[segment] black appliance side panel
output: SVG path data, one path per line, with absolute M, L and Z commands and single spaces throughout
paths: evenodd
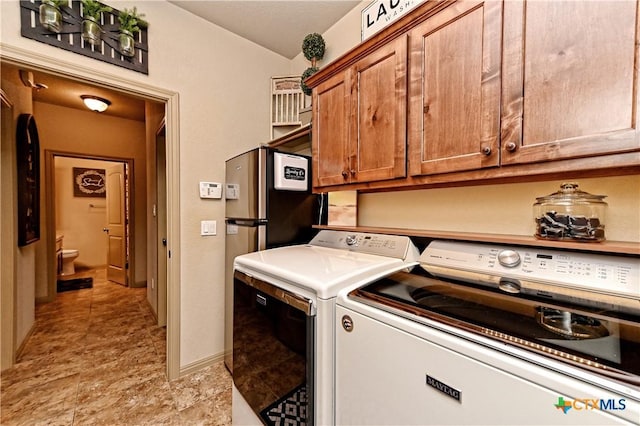
M 272 248 L 289 245 L 308 243 L 318 231 L 311 226 L 320 223 L 319 218 L 321 205 L 319 196 L 311 193 L 311 167 L 308 168 L 309 176 L 308 180 L 309 184 L 307 191 L 297 191 L 275 190 L 274 185 L 274 150 L 269 150 L 267 160 L 267 213 L 266 248 Z M 310 157 L 304 157 L 310 161 Z

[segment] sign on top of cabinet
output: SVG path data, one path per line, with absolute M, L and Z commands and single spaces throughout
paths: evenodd
M 364 8 L 361 13 L 361 40 L 364 41 L 382 29 L 396 21 L 405 15 L 426 0 L 375 0 Z

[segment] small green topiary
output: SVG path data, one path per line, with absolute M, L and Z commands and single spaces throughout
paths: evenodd
M 323 38 L 320 34 L 316 33 L 311 33 L 306 36 L 303 41 L 302 46 L 302 51 L 304 55 L 307 60 L 313 61 L 314 58 L 318 60 L 322 59 L 324 55 L 325 51 L 325 42 Z
M 313 67 L 313 66 L 308 68 L 302 73 L 301 78 L 301 88 L 306 95 L 309 96 L 312 94 L 312 90 L 308 87 L 306 86 L 305 81 L 307 78 L 319 71 L 319 67 Z

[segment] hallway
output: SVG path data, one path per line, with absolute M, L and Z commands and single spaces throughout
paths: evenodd
M 36 306 L 36 318 L 33 333 L 26 343 L 22 354 L 15 366 L 3 372 L 1 376 L 1 425 L 164 425 L 231 425 L 231 378 L 222 361 L 201 371 L 171 382 L 166 381 L 165 372 L 166 340 L 165 329 L 157 326 L 146 300 L 146 288 L 128 288 L 106 281 L 106 270 L 97 270 L 84 273 L 93 277 L 93 288 L 59 293 L 55 302 Z

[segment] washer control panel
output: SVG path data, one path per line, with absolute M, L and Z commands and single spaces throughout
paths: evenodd
M 396 258 L 409 261 L 416 261 L 419 255 L 418 250 L 408 236 L 404 236 L 364 233 L 326 230 L 322 230 L 310 241 L 309 245 L 346 250 L 360 253 L 364 253 Z
M 446 276 L 463 280 L 467 277 L 484 275 L 493 277 L 499 280 L 512 280 L 533 281 L 553 285 L 558 285 L 595 290 L 618 294 L 640 299 L 640 258 L 632 257 L 542 249 L 527 247 L 511 247 L 474 243 L 436 240 L 431 242 L 421 255 L 420 262 L 423 268 L 437 276 Z

